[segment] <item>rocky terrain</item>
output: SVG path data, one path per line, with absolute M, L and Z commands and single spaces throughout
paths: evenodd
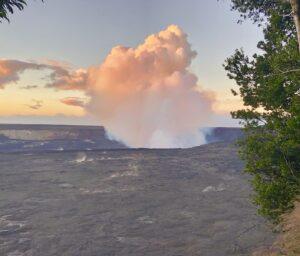
M 15 256 L 144 256 L 217 256 L 249 255 L 260 247 L 270 245 L 275 241 L 270 227 L 261 217 L 257 216 L 255 207 L 251 203 L 249 197 L 251 191 L 247 176 L 242 173 L 243 164 L 238 157 L 235 146 L 229 142 L 219 142 L 188 149 L 167 149 L 163 150 L 131 149 L 119 149 L 82 151 L 0 153 L 0 255 Z

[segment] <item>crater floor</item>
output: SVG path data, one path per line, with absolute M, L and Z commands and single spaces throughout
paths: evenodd
M 249 196 L 251 190 L 248 181 L 249 177 L 242 173 L 243 164 L 238 158 L 235 147 L 228 143 L 215 143 L 190 149 L 157 150 L 133 149 L 77 152 L 33 153 L 22 153 L 0 154 L 0 255 L 17 256 L 97 256 L 218 256 L 247 255 L 261 246 L 272 244 L 274 237 L 269 226 L 262 217 L 257 216 L 255 207 L 251 204 Z

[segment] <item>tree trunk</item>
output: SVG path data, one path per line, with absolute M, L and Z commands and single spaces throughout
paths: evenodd
M 292 8 L 294 21 L 296 26 L 297 36 L 299 48 L 299 54 L 300 52 L 300 0 L 290 0 L 290 1 Z

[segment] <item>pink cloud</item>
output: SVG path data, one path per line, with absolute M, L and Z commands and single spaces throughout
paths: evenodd
M 16 60 L 12 60 L 0 59 L 0 89 L 2 89 L 8 84 L 13 82 L 17 82 L 20 78 L 19 75 L 23 72 L 28 69 L 39 70 L 46 68 L 46 66 L 42 64 L 33 63 Z
M 83 90 L 86 83 L 86 70 L 81 69 L 74 71 L 70 70 L 67 66 L 58 62 L 52 61 L 48 61 L 44 63 L 39 63 L 16 60 L 0 59 L 0 89 L 4 89 L 8 84 L 18 82 L 20 79 L 20 74 L 27 70 L 51 70 L 49 77 L 50 82 L 45 86 L 47 87 L 64 90 Z M 26 89 L 30 89 L 29 87 Z
M 61 103 L 72 106 L 85 107 L 85 103 L 84 99 L 77 97 L 66 97 L 68 98 L 64 98 L 60 100 Z
M 87 71 L 83 69 L 79 69 L 74 71 L 70 71 L 63 68 L 61 68 L 54 70 L 55 71 L 50 74 L 51 83 L 50 81 L 45 87 L 52 88 L 59 90 L 86 90 L 87 79 L 88 75 Z

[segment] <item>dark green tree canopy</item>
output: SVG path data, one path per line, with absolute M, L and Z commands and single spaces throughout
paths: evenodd
M 293 200 L 300 192 L 300 57 L 296 29 L 289 2 L 276 0 L 247 1 L 237 0 L 232 0 L 232 9 L 240 11 L 242 19 L 249 18 L 263 26 L 264 40 L 258 42 L 259 53 L 255 54 L 251 57 L 247 56 L 242 50 L 236 50 L 235 54 L 226 60 L 224 65 L 230 79 L 234 79 L 239 87 L 238 91 L 233 90 L 233 94 L 241 96 L 247 109 L 242 109 L 232 113 L 233 117 L 241 120 L 244 125 L 246 134 L 245 140 L 240 142 L 242 155 L 246 162 L 246 171 L 254 176 L 253 183 L 256 192 L 255 201 L 260 207 L 260 212 L 274 220 L 278 220 L 280 214 L 293 206 Z

